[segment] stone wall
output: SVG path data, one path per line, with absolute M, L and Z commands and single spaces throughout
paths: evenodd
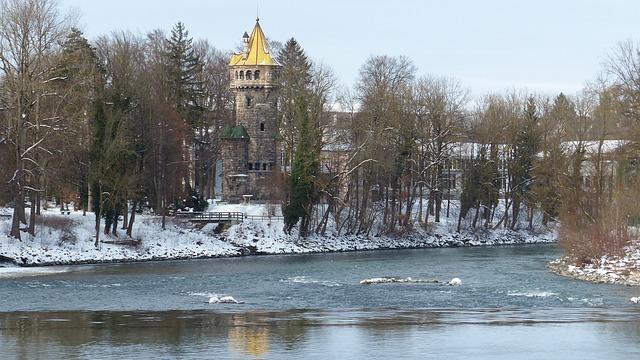
M 242 196 L 249 193 L 249 186 L 250 180 L 246 170 L 248 153 L 248 139 L 223 139 L 221 150 L 223 170 L 222 179 L 222 198 L 228 201 L 237 202 L 242 200 Z
M 275 84 L 278 68 L 277 66 L 236 66 L 230 67 L 231 89 L 235 96 L 235 111 L 236 119 L 235 124 L 244 126 L 249 136 L 246 152 L 246 156 L 242 158 L 239 154 L 240 149 L 228 148 L 225 154 L 223 150 L 223 170 L 226 174 L 228 168 L 236 169 L 240 167 L 239 161 L 243 161 L 242 167 L 247 175 L 244 194 L 253 195 L 254 200 L 269 200 L 273 197 L 274 177 L 280 173 L 280 153 L 277 141 L 278 130 L 277 125 L 277 96 Z M 235 179 L 233 183 L 225 176 L 223 183 L 223 199 L 230 201 L 238 201 L 237 193 L 239 180 Z M 251 80 L 239 76 L 241 70 L 243 75 L 249 70 L 252 74 Z M 261 76 L 256 80 L 254 76 L 257 69 Z M 234 161 L 226 159 L 230 157 L 239 158 Z M 228 187 L 236 186 L 235 190 Z

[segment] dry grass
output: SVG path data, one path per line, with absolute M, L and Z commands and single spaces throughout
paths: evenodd
M 578 265 L 582 265 L 593 262 L 604 255 L 622 255 L 624 252 L 624 247 L 628 245 L 631 239 L 631 235 L 628 227 L 624 226 L 617 229 L 605 229 L 599 223 L 580 227 L 563 225 L 559 230 L 558 237 L 558 244 L 571 259 Z
M 43 232 L 48 230 L 51 234 L 52 231 L 61 231 L 61 236 L 58 241 L 58 245 L 69 243 L 75 244 L 77 239 L 73 231 L 75 224 L 73 220 L 67 217 L 54 215 L 50 215 L 46 216 L 42 216 L 38 217 L 36 224 L 38 224 L 41 228 Z
M 587 194 L 584 207 L 580 208 L 576 213 L 565 214 L 562 219 L 562 223 L 558 235 L 558 243 L 564 251 L 566 255 L 573 259 L 578 265 L 594 262 L 604 255 L 623 255 L 625 247 L 639 235 L 633 229 L 631 220 L 637 218 L 640 214 L 640 188 L 637 183 L 631 184 L 617 184 L 616 188 L 604 200 L 597 202 Z

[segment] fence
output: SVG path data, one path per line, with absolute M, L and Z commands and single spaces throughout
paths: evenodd
M 254 215 L 246 215 L 241 212 L 177 212 L 174 216 L 187 219 L 190 221 L 195 222 L 207 222 L 211 223 L 218 222 L 242 222 L 246 220 L 259 221 L 282 221 L 284 217 L 280 216 Z

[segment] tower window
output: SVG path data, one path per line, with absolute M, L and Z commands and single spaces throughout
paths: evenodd
M 240 80 L 244 80 L 244 71 L 240 71 L 239 75 L 240 79 Z
M 252 80 L 252 73 L 251 71 L 247 71 L 246 74 L 246 80 Z
M 253 163 L 249 163 L 248 166 L 248 170 L 253 170 Z
M 260 78 L 260 71 L 258 70 L 257 69 L 254 73 L 254 78 L 255 80 L 259 80 Z
M 251 98 L 247 96 L 246 99 L 246 107 L 251 107 L 252 101 L 252 99 Z
M 267 163 L 263 163 L 262 166 L 262 168 L 265 172 L 267 169 Z
M 261 124 L 260 122 L 260 131 L 265 131 L 265 125 L 263 121 Z
M 239 74 L 238 71 L 235 71 L 235 79 L 237 80 L 239 78 Z

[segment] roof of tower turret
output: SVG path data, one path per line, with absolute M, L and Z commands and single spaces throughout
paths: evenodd
M 243 65 L 251 66 L 258 65 L 280 65 L 270 52 L 265 34 L 262 30 L 258 20 L 256 20 L 256 24 L 249 38 L 249 48 L 247 54 L 239 53 L 241 54 L 233 54 L 230 61 L 230 66 Z
M 236 126 L 226 126 L 223 130 L 221 137 L 223 139 L 244 140 L 248 140 L 249 136 L 246 130 L 243 125 L 240 125 Z

